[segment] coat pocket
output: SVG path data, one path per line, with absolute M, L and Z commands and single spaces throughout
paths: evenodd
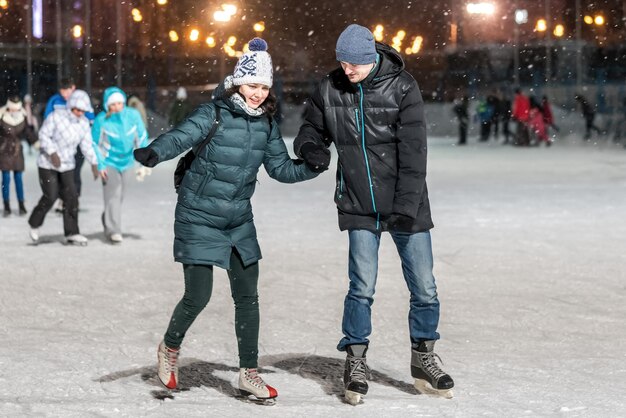
M 342 199 L 345 188 L 345 182 L 343 174 L 343 169 L 341 165 L 339 165 L 338 168 L 336 179 L 336 198 L 340 200 Z

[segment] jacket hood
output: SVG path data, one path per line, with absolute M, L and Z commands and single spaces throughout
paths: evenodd
M 227 88 L 225 80 L 222 80 L 216 87 L 212 93 L 211 98 L 213 100 L 219 99 L 223 99 L 226 93 Z
M 380 57 L 377 70 L 373 78 L 366 80 L 370 83 L 373 84 L 396 76 L 404 70 L 405 66 L 403 59 L 397 51 L 388 45 L 376 41 L 376 49 Z
M 110 87 L 104 90 L 103 96 L 102 107 L 106 112 L 107 108 L 106 104 L 111 95 L 115 93 L 119 93 L 123 96 L 124 100 L 124 102 L 125 106 L 127 102 L 127 96 L 125 92 L 119 88 L 117 87 Z
M 86 112 L 93 112 L 93 109 L 91 105 L 89 96 L 86 92 L 82 90 L 77 89 L 72 92 L 69 98 L 66 106 L 67 110 L 71 110 L 72 108 L 76 108 L 82 110 Z

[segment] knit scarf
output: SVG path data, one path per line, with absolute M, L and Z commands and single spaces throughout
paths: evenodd
M 16 126 L 20 124 L 24 121 L 26 116 L 25 111 L 21 109 L 17 111 L 11 111 L 13 112 L 8 111 L 7 106 L 3 106 L 5 107 L 0 108 L 0 118 L 2 121 L 10 126 Z
M 244 98 L 240 94 L 236 93 L 229 97 L 231 101 L 242 109 L 250 116 L 261 116 L 266 111 L 260 107 L 255 109 L 248 106 Z M 226 90 L 227 90 L 233 86 L 233 76 L 228 76 L 224 81 L 224 86 Z

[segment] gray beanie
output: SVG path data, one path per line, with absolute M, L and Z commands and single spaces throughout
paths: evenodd
M 336 48 L 336 57 L 337 61 L 346 62 L 352 64 L 370 64 L 376 61 L 377 52 L 376 52 L 374 36 L 370 30 L 362 26 L 355 24 L 351 24 L 341 33 L 337 41 Z

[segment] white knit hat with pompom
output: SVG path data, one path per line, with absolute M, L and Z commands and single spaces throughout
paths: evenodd
M 234 85 L 238 86 L 246 84 L 262 84 L 271 87 L 273 82 L 273 73 L 271 57 L 267 51 L 268 47 L 266 41 L 260 38 L 254 38 L 249 43 L 249 51 L 242 55 L 239 59 L 235 67 L 232 80 Z

